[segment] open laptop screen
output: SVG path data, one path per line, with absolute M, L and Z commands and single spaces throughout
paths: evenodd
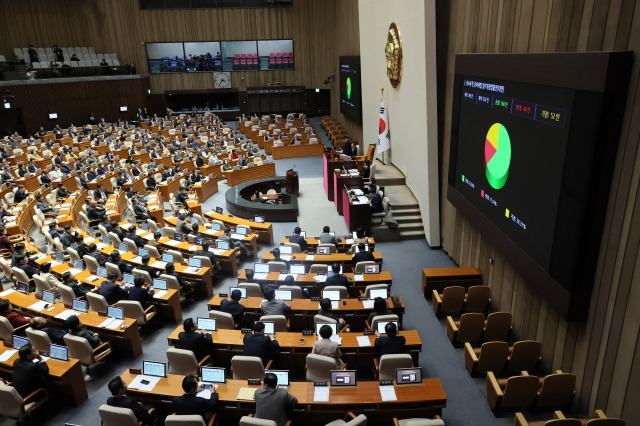
M 327 298 L 333 301 L 340 301 L 341 297 L 340 296 L 340 291 L 338 290 L 323 290 L 322 293 L 322 298 Z
M 134 284 L 135 276 L 132 274 L 127 273 L 123 274 L 123 280 L 125 283 L 133 285 Z
M 203 382 L 212 383 L 225 383 L 226 379 L 226 373 L 225 368 L 219 367 L 201 367 L 201 377 Z
M 15 335 L 13 335 L 12 338 L 12 345 L 14 349 L 19 349 L 24 345 L 29 343 L 29 341 L 27 338 Z
M 97 275 L 102 278 L 107 278 L 108 276 L 108 272 L 107 268 L 103 267 L 98 267 L 97 270 Z
M 201 259 L 193 258 L 189 258 L 188 262 L 188 266 L 190 267 L 201 268 L 202 266 L 202 261 Z
M 166 378 L 166 363 L 161 362 L 149 361 L 144 360 L 143 363 L 143 374 L 148 376 L 152 376 Z
M 216 319 L 214 318 L 198 317 L 197 320 L 197 328 L 201 330 L 214 331 L 216 331 Z
M 387 299 L 388 295 L 387 293 L 387 289 L 373 289 L 369 291 L 370 297 L 370 299 L 373 300 L 378 297 L 385 299 Z
M 52 291 L 46 290 L 42 290 L 42 300 L 49 304 L 51 304 L 55 302 L 55 293 Z
M 330 378 L 331 386 L 356 386 L 357 384 L 356 374 L 356 370 L 330 370 Z
M 396 368 L 396 385 L 422 383 L 422 367 L 416 367 L 412 368 Z
M 153 279 L 153 285 L 154 289 L 159 290 L 166 290 L 167 288 L 167 284 L 166 280 L 158 279 Z
M 265 327 L 264 332 L 265 335 L 270 335 L 275 334 L 275 322 L 273 321 L 262 321 Z
M 16 291 L 24 294 L 28 294 L 28 284 L 24 282 L 18 281 L 16 284 Z
M 163 254 L 162 257 L 162 262 L 169 263 L 173 262 L 173 255 L 171 254 Z
M 241 296 L 244 300 L 247 296 L 247 289 L 243 287 L 230 287 L 229 291 L 229 295 L 230 294 L 236 289 L 240 291 L 242 296 Z
M 235 233 L 239 235 L 247 235 L 247 228 L 243 227 L 236 227 Z
M 287 301 L 291 301 L 292 299 L 292 291 L 290 290 L 284 290 L 276 289 L 275 292 L 275 298 L 280 300 Z
M 82 300 L 78 299 L 73 299 L 72 302 L 72 309 L 84 313 L 88 312 L 87 311 L 87 301 Z
M 107 308 L 107 316 L 111 318 L 114 318 L 118 320 L 123 320 L 124 318 L 123 308 L 119 307 L 109 306 Z
M 332 329 L 332 334 L 334 335 L 338 334 L 337 323 L 329 323 L 319 322 L 315 324 L 316 328 L 316 334 L 319 335 L 320 333 L 320 328 L 325 325 L 329 325 Z
M 292 254 L 292 247 L 290 246 L 282 245 L 278 247 L 280 248 L 279 249 L 281 254 Z
M 318 246 L 316 252 L 317 254 L 322 255 L 329 255 L 330 253 L 330 248 L 328 247 L 324 247 Z
M 269 265 L 266 263 L 255 263 L 254 266 L 254 273 L 269 273 Z
M 217 248 L 223 250 L 229 250 L 230 246 L 228 241 L 224 241 L 218 240 L 217 243 Z
M 265 374 L 267 373 L 271 373 L 275 375 L 276 375 L 278 382 L 277 381 L 278 386 L 285 387 L 290 385 L 289 371 L 287 370 L 265 370 Z
M 120 242 L 118 246 L 118 250 L 126 253 L 128 250 L 128 246 L 126 242 Z
M 385 328 L 387 323 L 391 322 L 395 323 L 397 330 L 399 330 L 399 326 L 398 321 L 378 321 L 377 324 L 377 328 L 378 332 L 382 334 L 386 334 Z
M 65 346 L 58 345 L 54 344 L 50 344 L 50 348 L 49 355 L 51 358 L 63 361 L 68 361 L 68 348 Z

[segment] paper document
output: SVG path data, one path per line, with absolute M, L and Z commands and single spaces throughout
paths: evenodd
M 314 260 L 315 255 L 311 255 L 307 254 L 306 256 L 306 260 Z
M 374 300 L 362 300 L 363 308 L 368 309 L 372 309 L 374 306 Z
M 200 272 L 201 268 L 193 267 L 188 267 L 183 271 L 186 273 L 192 274 L 196 274 Z
M 365 204 L 365 203 L 369 203 L 369 199 L 365 196 L 359 196 L 357 197 L 359 202 Z
M 342 343 L 342 337 L 338 335 L 333 334 L 330 336 L 330 340 L 333 342 L 338 343 L 338 345 L 341 345 Z
M 67 271 L 72 275 L 70 276 L 74 276 L 83 271 L 81 269 L 71 268 Z
M 44 308 L 45 310 L 45 305 L 48 305 L 48 303 L 44 301 L 39 301 L 29 306 L 28 309 L 36 311 L 42 311 Z
M 254 395 L 257 388 L 255 388 L 241 387 L 239 391 L 236 399 L 239 400 L 254 400 Z
M 166 265 L 166 263 L 161 261 L 155 261 L 151 266 L 155 268 L 162 269 L 164 269 Z
M 142 229 L 138 229 L 137 231 L 136 229 L 136 235 L 141 235 L 147 232 L 149 232 Z
M 369 336 L 363 336 L 357 336 L 356 337 L 358 344 L 359 347 L 367 347 L 371 346 L 371 342 Z
M 154 291 L 153 297 L 156 298 L 161 298 L 165 296 L 168 292 L 165 290 L 162 290 L 158 291 Z
M 100 279 L 100 277 L 96 275 L 89 275 L 91 276 L 87 277 L 87 280 L 91 282 L 98 281 L 96 280 Z
M 379 386 L 382 401 L 396 401 L 397 399 L 394 386 L 390 385 L 392 386 Z
M 354 239 L 350 238 L 349 238 L 347 239 L 346 240 L 346 244 L 352 244 L 354 243 Z
M 180 244 L 180 241 L 174 240 L 169 240 L 164 243 L 166 244 L 174 247 Z
M 61 264 L 62 263 L 55 260 L 53 260 L 49 263 L 51 263 L 51 266 L 52 268 Z
M 327 275 L 316 275 L 312 278 L 318 283 L 322 283 L 326 282 L 327 278 Z
M 254 273 L 254 279 L 259 280 L 265 280 L 267 277 L 268 273 Z
M 0 362 L 5 362 L 9 360 L 14 354 L 18 352 L 17 350 L 13 349 L 9 349 L 0 354 Z
M 299 274 L 282 274 L 282 272 L 279 276 L 278 280 L 280 281 L 284 281 L 287 276 L 290 275 L 296 280 L 298 275 Z M 255 278 L 255 273 L 254 276 Z
M 13 289 L 9 289 L 7 290 L 6 290 L 0 293 L 0 297 L 4 297 L 16 291 Z
M 78 313 L 77 311 L 70 309 L 68 309 L 56 315 L 55 318 L 65 320 L 72 315 L 77 315 Z
M 314 389 L 314 401 L 317 402 L 328 402 L 329 400 L 329 392 L 330 388 L 327 386 L 316 386 Z
M 291 259 L 292 255 L 285 254 L 281 254 L 280 257 L 281 258 L 287 261 L 289 261 Z
M 196 394 L 196 396 L 209 400 L 211 396 L 211 391 L 208 389 L 204 389 Z
M 364 281 L 364 275 L 362 274 L 354 274 L 354 281 Z
M 115 329 L 121 326 L 124 321 L 125 320 L 119 320 L 115 318 L 107 318 L 106 320 L 102 322 L 99 326 L 100 328 L 104 328 Z
M 98 250 L 102 251 L 103 249 L 109 245 L 110 244 L 106 244 L 101 242 L 96 245 L 98 249 Z
M 141 390 L 144 391 L 149 391 L 153 390 L 153 389 L 160 379 L 159 377 L 152 376 L 138 375 L 128 386 L 128 388 Z M 143 381 L 148 382 L 146 385 Z
M 215 255 L 219 256 L 223 254 L 224 252 L 224 250 L 220 249 L 215 249 L 213 250 L 212 250 L 214 254 Z
M 357 188 L 355 189 L 353 189 L 353 193 L 357 196 L 364 195 L 363 191 L 361 189 Z
M 153 239 L 154 237 L 153 233 L 149 233 L 147 234 L 142 236 L 142 238 L 143 238 L 149 241 Z
M 230 234 L 230 236 L 232 239 L 241 240 L 245 238 L 245 235 L 237 234 L 234 233 Z
M 190 245 L 188 248 L 189 251 L 196 251 L 198 250 L 198 246 L 196 245 Z

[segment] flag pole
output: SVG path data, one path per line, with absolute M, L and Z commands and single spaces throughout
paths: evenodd
M 386 162 L 384 161 L 385 155 L 383 151 L 378 158 L 379 161 L 384 165 L 386 165 Z M 384 87 L 382 87 L 380 88 L 381 92 L 380 101 L 382 104 L 384 97 Z M 378 145 L 379 147 L 379 142 Z M 378 142 L 377 140 L 376 142 Z

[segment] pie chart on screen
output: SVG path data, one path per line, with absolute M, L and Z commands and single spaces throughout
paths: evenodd
M 491 187 L 497 190 L 501 189 L 506 184 L 509 173 L 511 158 L 511 146 L 509 133 L 505 127 L 500 123 L 494 123 L 490 128 L 486 136 L 485 145 L 485 167 L 487 179 Z

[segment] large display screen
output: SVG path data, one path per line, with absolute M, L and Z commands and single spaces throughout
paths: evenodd
M 342 56 L 339 58 L 340 70 L 339 80 L 340 88 L 340 112 L 349 119 L 358 123 L 362 123 L 362 104 L 360 56 Z

